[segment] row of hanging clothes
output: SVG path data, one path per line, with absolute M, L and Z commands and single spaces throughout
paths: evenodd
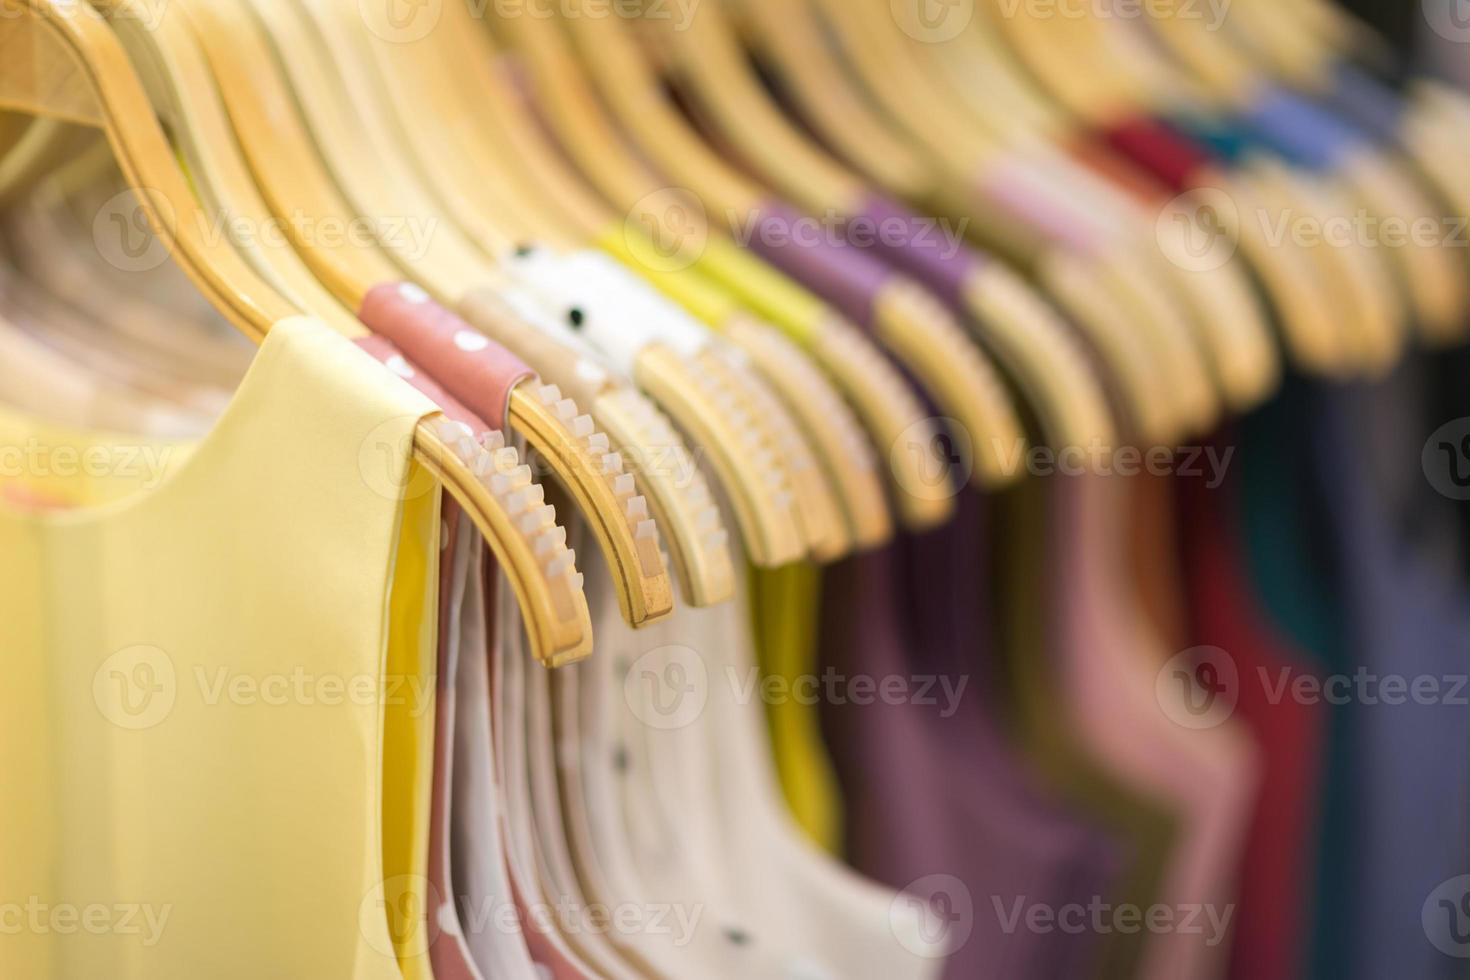
M 0 977 L 441 979 L 1052 978 L 1450 978 L 1470 967 L 1470 314 L 1470 94 L 1421 74 L 1330 0 L 1122 3 L 1040 0 L 0 0 L 0 755 Z M 1453 11 L 1425 3 L 1426 32 L 1470 43 Z

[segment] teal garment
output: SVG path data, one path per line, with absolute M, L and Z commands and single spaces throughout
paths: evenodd
M 1312 439 L 1312 382 L 1290 379 L 1278 397 L 1247 418 L 1241 427 L 1242 516 L 1251 576 L 1261 605 L 1286 637 L 1308 657 L 1320 675 L 1351 673 L 1354 668 L 1343 626 L 1345 619 L 1335 575 L 1336 557 L 1320 524 L 1322 495 L 1314 484 L 1318 478 L 1307 451 Z M 1336 980 L 1350 973 L 1349 945 L 1343 932 L 1352 915 L 1352 900 L 1356 889 L 1351 772 L 1355 714 L 1351 706 L 1329 706 L 1318 842 L 1316 898 L 1307 914 L 1314 920 L 1309 976 L 1323 980 Z

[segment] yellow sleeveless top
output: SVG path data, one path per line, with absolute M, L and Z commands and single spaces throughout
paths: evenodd
M 0 740 L 8 763 L 0 772 L 0 975 L 188 979 L 224 975 L 387 978 L 402 977 L 404 895 L 417 894 L 424 854 L 432 708 L 439 495 L 409 458 L 413 426 L 435 407 L 326 326 L 303 318 L 277 324 L 216 427 L 197 446 L 146 444 L 136 438 L 69 432 L 0 413 Z

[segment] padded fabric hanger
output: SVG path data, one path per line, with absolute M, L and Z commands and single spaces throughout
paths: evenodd
M 229 320 L 257 341 L 276 322 L 297 312 L 234 254 L 227 243 L 209 241 L 196 218 L 199 210 L 121 47 L 105 24 L 80 9 L 61 10 L 52 3 L 6 1 L 0 21 L 0 46 L 6 53 L 0 68 L 0 100 L 6 107 L 104 129 L 128 183 L 136 189 L 153 227 L 170 246 L 170 253 Z M 531 641 L 543 663 L 560 664 L 582 658 L 590 651 L 591 637 L 584 597 L 571 555 L 553 550 L 549 561 L 538 560 L 537 551 L 543 540 L 554 543 L 554 524 L 517 522 L 509 485 L 482 480 L 473 467 L 490 476 L 496 462 L 449 421 L 421 423 L 415 434 L 415 458 L 447 488 L 491 543 L 524 607 Z
M 1019 431 L 987 364 L 932 299 L 902 279 L 894 278 L 891 285 L 868 297 L 874 282 L 855 291 L 834 285 L 829 297 L 844 297 L 851 308 L 846 312 L 871 320 L 877 333 L 926 383 L 938 402 L 970 431 L 975 447 L 976 479 L 1004 480 L 1005 467 L 997 449 L 1015 443 Z M 668 174 L 698 191 L 705 209 L 724 213 L 731 223 L 800 220 L 798 215 L 781 213 L 784 205 L 770 207 L 759 188 L 721 164 L 653 89 L 637 55 L 617 24 L 573 15 L 565 22 L 590 73 L 609 96 L 616 117 Z M 538 81 L 538 91 L 552 113 L 565 112 L 557 129 L 567 141 L 595 142 L 592 134 L 580 133 L 573 119 L 600 111 L 587 93 L 568 90 L 583 83 L 564 74 L 578 70 L 554 22 L 513 17 L 501 22 L 520 42 Z M 852 271 L 834 268 L 840 260 L 857 258 L 839 249 L 769 256 L 778 262 L 829 263 L 840 279 Z M 642 186 L 644 197 L 653 188 Z

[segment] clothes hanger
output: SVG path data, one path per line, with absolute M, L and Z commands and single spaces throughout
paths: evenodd
M 929 87 L 999 141 L 1005 150 L 1022 158 L 1075 201 L 1088 203 L 1105 214 L 1107 223 L 1121 230 L 1131 227 L 1132 261 L 1147 278 L 1168 284 L 1195 324 L 1194 332 L 1229 407 L 1241 412 L 1255 405 L 1274 389 L 1281 371 L 1269 317 L 1246 267 L 1228 261 L 1216 267 L 1199 267 L 1175 260 L 1179 245 L 1158 240 L 1178 229 L 1161 227 L 1158 221 L 1162 200 L 1140 199 L 1130 186 L 1076 153 L 1062 137 L 1060 112 L 1017 75 L 1016 67 L 1005 52 L 987 41 L 983 30 L 967 29 L 948 42 L 926 43 L 918 25 L 903 31 L 891 23 L 884 26 L 896 49 L 929 78 Z M 980 86 L 968 86 L 957 70 L 961 61 L 985 68 Z
M 0 103 L 10 109 L 103 129 L 124 173 L 149 215 L 151 225 L 170 244 L 170 253 L 232 323 L 258 343 L 274 322 L 297 313 L 227 248 L 204 237 L 196 220 L 198 208 L 125 55 L 109 28 L 86 11 L 41 0 L 5 0 L 0 19 L 0 46 L 7 52 L 0 69 Z M 583 658 L 591 651 L 590 623 L 572 555 L 557 548 L 554 524 L 531 521 L 512 505 L 510 477 L 490 485 L 475 472 L 490 473 L 497 463 L 466 440 L 446 418 L 421 424 L 415 432 L 415 458 L 449 490 L 493 546 L 525 611 L 530 640 L 541 662 L 555 666 Z
M 665 327 L 648 335 L 654 341 L 658 337 L 674 346 L 684 345 L 705 375 L 706 387 L 722 381 L 726 392 L 745 408 L 751 431 L 765 430 L 765 444 L 773 449 L 791 481 L 799 528 L 804 531 L 811 551 L 824 558 L 835 558 L 847 552 L 849 543 L 833 492 L 812 460 L 811 451 L 783 407 L 766 389 L 764 382 L 740 361 L 720 357 L 721 345 L 709 338 L 708 331 L 612 262 L 595 253 L 583 252 L 566 256 L 566 262 L 594 278 L 606 276 L 604 286 L 611 291 L 626 287 L 619 306 L 642 301 L 642 317 L 649 324 Z M 578 278 L 575 270 L 551 264 L 539 282 L 549 294 L 557 294 L 588 314 L 581 330 L 596 345 L 600 329 L 629 331 L 640 325 L 632 321 L 617 325 L 605 324 L 590 295 L 576 300 L 563 286 L 564 277 Z M 547 267 L 549 255 L 546 251 L 518 249 L 508 257 L 507 268 L 523 275 L 534 260 L 536 267 Z M 345 32 L 364 39 L 367 34 L 360 19 L 345 17 L 342 23 Z M 337 63 L 345 64 L 352 55 L 346 50 L 336 51 Z M 759 465 L 769 457 L 758 452 L 747 458 Z M 371 106 L 359 104 L 359 111 L 366 116 Z M 699 383 L 699 379 L 684 379 L 686 383 Z
M 694 268 L 676 268 L 659 261 L 656 248 L 635 225 L 597 196 L 564 161 L 494 67 L 486 33 L 469 16 L 469 8 L 457 3 L 445 6 L 439 28 L 421 43 L 377 45 L 400 58 L 421 48 L 425 59 L 445 75 L 433 88 L 434 99 L 468 98 L 473 117 L 486 123 L 472 127 L 474 139 L 460 139 L 453 152 L 434 154 L 463 160 L 469 165 L 502 173 L 517 172 L 508 183 L 516 196 L 538 201 L 537 214 L 565 211 L 566 219 L 549 240 L 571 248 L 595 244 L 608 251 L 745 351 L 784 397 L 784 404 L 798 419 L 842 498 L 855 545 L 865 549 L 885 542 L 892 530 L 873 453 L 862 446 L 863 436 L 857 420 L 825 377 L 815 371 L 794 343 L 745 311 L 733 296 Z M 543 224 L 532 237 L 547 239 Z M 444 51 L 430 50 L 430 41 Z
M 581 86 L 576 50 L 591 79 L 608 95 L 614 116 L 668 175 L 696 190 L 703 207 L 725 215 L 733 223 L 759 221 L 767 209 L 761 189 L 719 162 L 649 86 L 647 74 L 618 24 L 606 19 L 591 20 L 577 7 L 569 9 L 561 27 L 553 20 L 517 17 L 498 21 L 517 42 L 537 80 L 537 92 L 567 145 L 606 146 L 595 131 L 582 128 L 577 121 L 600 110 Z M 968 429 L 975 451 L 974 477 L 981 481 L 1004 481 L 1007 470 L 998 448 L 1015 444 L 1019 434 L 1013 415 L 991 373 L 990 366 L 928 295 L 899 280 L 896 289 L 885 290 L 874 310 L 876 331 L 925 383 L 945 410 Z M 640 197 L 657 190 L 640 182 Z
M 938 434 L 931 420 L 897 373 L 855 328 L 814 296 L 718 235 L 686 235 L 687 228 L 667 226 L 671 219 L 695 215 L 704 232 L 699 203 L 667 187 L 627 150 L 582 87 L 557 84 L 544 92 L 544 117 L 588 182 L 614 207 L 627 209 L 625 220 L 605 228 L 597 239 L 606 248 L 646 270 L 697 268 L 771 324 L 815 361 L 842 392 L 876 446 L 893 446 L 910 437 L 929 444 Z M 907 453 L 890 457 L 891 496 L 904 523 L 917 529 L 943 522 L 953 508 L 946 495 L 911 492 L 925 486 L 921 459 Z M 703 290 L 689 290 L 687 279 L 671 288 L 671 280 L 660 278 L 660 286 L 698 309 L 707 320 L 738 323 L 746 317 Z M 507 64 L 492 46 L 487 32 L 455 4 L 445 8 L 445 18 L 466 17 L 465 30 L 452 36 L 477 42 L 482 50 L 466 60 L 474 65 Z M 889 533 L 868 483 L 862 499 L 866 540 L 877 543 Z M 570 55 L 555 43 L 537 56 L 558 63 Z M 550 69 L 547 79 L 572 78 L 544 60 L 531 65 Z M 671 248 L 649 243 L 649 231 L 662 234 Z M 510 84 L 490 72 L 493 86 Z M 861 468 L 868 469 L 855 442 Z
M 479 160 L 466 153 L 465 134 L 479 134 L 478 116 L 465 105 L 456 113 L 456 101 L 463 97 L 444 75 L 422 76 L 423 60 L 405 56 L 420 48 L 394 43 L 372 44 L 369 33 L 357 20 L 344 15 L 340 40 L 360 47 L 366 76 L 373 75 L 372 66 L 381 69 L 382 83 L 374 93 L 363 91 L 358 113 L 372 113 L 373 106 L 398 107 L 397 119 L 401 145 L 414 148 L 421 167 L 433 159 L 455 159 L 464 166 L 457 172 L 438 168 L 437 186 L 448 187 L 466 184 L 478 170 Z M 841 531 L 838 506 L 824 480 L 816 479 L 804 439 L 793 438 L 786 410 L 776 410 L 764 401 L 763 381 L 734 365 L 738 382 L 747 397 L 765 404 L 759 415 L 781 445 L 781 452 L 792 478 L 800 515 L 815 553 L 829 558 L 848 549 Z M 487 241 L 481 246 L 507 257 L 532 248 L 494 227 L 496 218 L 481 200 L 481 215 L 473 222 Z M 638 431 L 648 411 L 638 411 L 635 417 L 618 408 L 638 397 L 630 392 L 607 402 L 614 415 L 614 436 Z M 687 505 L 681 508 L 688 541 L 696 545 L 714 541 L 701 527 L 711 518 L 720 516 Z M 546 363 L 562 389 L 570 394 L 585 386 L 569 373 L 571 356 L 555 357 L 550 352 L 537 363 Z M 463 119 L 456 132 L 438 132 L 446 126 L 420 126 L 425 113 L 413 111 L 414 104 L 432 104 L 441 108 L 434 119 Z M 514 330 L 514 324 L 503 316 L 490 319 L 501 333 L 496 338 L 513 346 L 529 342 L 519 331 L 513 343 L 503 333 Z M 661 445 L 624 445 L 631 458 L 648 458 L 665 451 Z M 682 491 L 664 467 L 654 467 L 653 477 L 667 486 L 666 498 Z M 443 68 L 445 61 L 427 45 L 432 37 L 421 40 L 428 62 Z M 606 379 L 594 387 L 613 395 L 613 372 L 602 370 Z M 682 560 L 678 547 L 674 548 L 685 567 L 711 566 L 708 560 Z M 576 338 L 549 322 L 546 327 L 571 343 Z M 718 594 L 728 596 L 732 578 L 725 573 Z M 700 507 L 710 511 L 711 503 L 707 494 L 700 497 Z M 660 437 L 673 432 L 667 425 L 659 425 Z M 727 554 L 718 561 L 727 570 L 730 564 Z M 481 171 L 474 181 L 484 184 L 486 176 Z M 492 171 L 499 165 L 494 159 L 489 161 Z M 332 16 L 331 6 L 319 11 Z M 488 297 L 480 297 L 475 304 L 484 304 Z M 544 343 L 528 351 L 546 347 Z M 563 369 L 555 369 L 558 360 Z M 533 238 L 519 238 L 524 243 Z
M 353 139 L 382 134 L 371 103 L 349 98 L 366 83 L 349 45 L 337 44 L 328 51 L 322 46 L 341 39 L 308 10 L 284 2 L 259 4 L 260 23 L 272 37 L 288 77 L 295 81 L 306 123 L 313 126 L 322 156 L 360 215 L 373 217 L 397 214 L 439 217 L 389 140 Z M 584 474 L 590 485 L 602 488 L 620 513 L 616 528 L 621 532 L 624 568 L 639 568 L 641 584 L 630 576 L 618 593 L 629 597 L 624 609 L 630 623 L 641 626 L 672 611 L 672 596 L 647 498 L 631 495 L 637 484 L 622 471 L 620 454 L 606 452 L 611 442 L 592 430 L 592 419 L 578 419 L 576 424 L 590 431 L 580 434 L 593 464 Z M 430 283 L 439 272 L 447 275 L 437 288 L 446 299 L 467 294 L 466 284 L 500 284 L 498 273 L 451 225 L 438 223 L 427 250 L 420 257 L 396 248 L 393 253 L 406 272 Z M 367 149 L 378 162 L 368 180 L 359 179 L 352 161 Z M 547 389 L 563 416 L 575 402 L 563 399 L 561 389 Z M 328 77 L 326 65 L 337 67 L 337 77 Z
M 1221 36 L 1183 18 L 1156 17 L 1135 25 L 1102 25 L 1102 34 L 1115 38 L 1137 37 L 1147 29 L 1225 105 L 1250 116 L 1278 104 L 1278 89 L 1239 52 L 1232 50 Z M 1416 324 L 1427 340 L 1444 342 L 1463 328 L 1470 297 L 1459 270 L 1444 248 L 1412 242 L 1403 248 L 1390 248 L 1390 262 L 1414 312 Z M 1350 129 L 1341 134 L 1331 134 L 1335 146 L 1322 143 L 1316 147 L 1327 170 L 1336 173 L 1359 203 L 1378 216 L 1401 216 L 1407 219 L 1432 214 L 1432 206 L 1400 169 L 1365 140 L 1345 135 Z M 1295 127 L 1322 124 L 1310 118 L 1278 118 L 1276 122 Z
M 510 255 L 519 243 L 532 242 L 561 252 L 589 246 L 610 227 L 626 232 L 605 206 L 582 187 L 569 187 L 576 179 L 520 119 L 514 102 L 502 97 L 494 72 L 456 76 L 455 68 L 474 59 L 439 43 L 442 37 L 459 36 L 448 23 L 415 42 L 365 38 L 377 59 L 384 85 L 384 103 L 392 103 L 400 130 L 427 180 L 445 201 L 456 199 L 455 213 L 474 212 L 468 222 L 485 249 Z M 780 392 L 782 404 L 795 417 L 819 458 L 828 480 L 817 479 L 818 470 L 793 463 L 791 467 L 804 526 L 831 526 L 811 540 L 813 553 L 820 561 L 838 557 L 852 544 L 867 548 L 886 538 L 889 526 L 871 453 L 852 453 L 853 438 L 860 435 L 855 420 L 821 376 L 814 373 L 793 347 L 772 336 L 773 330 L 731 310 L 701 319 L 752 357 L 763 376 Z M 506 158 L 503 142 L 495 139 L 483 108 L 488 100 L 498 128 L 516 131 L 506 143 L 516 148 L 515 156 L 532 158 L 536 172 L 553 175 L 551 196 L 537 190 L 533 181 L 512 173 L 522 165 Z M 575 214 L 560 221 L 531 216 L 546 196 L 571 198 Z M 498 209 L 491 193 L 470 196 L 454 188 L 497 186 L 498 197 L 516 200 Z M 851 534 L 843 534 L 835 519 L 835 511 L 846 515 Z M 791 452 L 803 455 L 803 444 L 789 438 L 782 440 Z M 444 107 L 430 116 L 415 109 L 424 103 Z M 634 271 L 648 274 L 656 286 L 660 281 L 649 267 L 633 264 Z M 823 504 L 835 491 L 841 497 L 839 508 Z M 503 222 L 507 211 L 519 212 L 515 221 Z M 778 423 L 785 413 L 766 413 Z M 453 118 L 463 121 L 453 129 L 446 123 Z
M 1129 47 L 1127 56 L 1107 57 L 1109 45 L 1097 22 L 1088 18 L 1038 19 L 1021 12 L 1016 17 L 991 16 L 987 23 L 1054 97 L 1090 129 L 1105 134 L 1137 116 L 1138 109 L 1167 114 L 1182 107 L 1214 118 L 1225 110 L 1217 96 L 1193 78 L 1170 69 L 1154 50 L 1142 44 Z M 1402 312 L 1381 263 L 1360 248 L 1341 249 L 1322 246 L 1306 249 L 1343 325 L 1336 343 L 1317 332 L 1294 332 L 1293 349 L 1309 366 L 1330 363 L 1334 349 L 1346 352 L 1336 373 L 1360 370 L 1382 371 L 1400 344 Z M 1338 186 L 1326 186 L 1316 174 L 1310 183 L 1275 164 L 1252 160 L 1247 166 L 1252 179 L 1246 195 L 1247 212 L 1264 200 L 1270 214 L 1308 214 L 1323 220 L 1352 211 Z M 1246 222 L 1241 224 L 1239 239 L 1259 255 L 1261 230 Z M 1271 259 L 1263 255 L 1256 268 L 1270 268 Z
M 1120 173 L 1114 155 L 1069 119 L 1068 110 L 1044 93 L 980 16 L 975 18 L 955 38 L 924 44 L 926 55 L 948 75 L 950 96 L 962 102 L 1008 143 L 1024 152 L 1034 143 L 1046 144 L 1090 169 L 1100 167 L 1107 180 L 1132 186 L 1133 166 Z M 1234 236 L 1278 311 L 1287 344 L 1294 357 L 1310 369 L 1337 369 L 1342 362 L 1337 324 L 1324 290 L 1316 287 L 1305 258 L 1295 250 L 1268 249 L 1249 224 Z M 1274 357 L 1261 346 L 1265 339 L 1255 327 L 1260 318 L 1246 316 L 1239 321 L 1249 328 L 1244 339 L 1212 331 L 1215 364 L 1232 364 L 1227 373 L 1239 380 L 1226 384 L 1227 392 L 1243 393 L 1268 389 Z M 782 71 L 795 77 L 794 63 L 811 61 L 810 46 L 790 47 L 804 8 L 799 6 L 786 15 L 766 14 L 766 35 L 773 50 L 788 49 L 781 57 Z M 1247 213 L 1266 192 L 1248 185 L 1244 176 L 1215 173 L 1206 180 L 1206 187 L 1227 187 L 1232 198 L 1240 198 Z M 1181 286 L 1206 290 L 1205 303 L 1215 291 L 1238 293 L 1251 287 L 1239 277 L 1228 280 L 1218 276 L 1191 274 L 1175 278 Z M 1154 189 L 1145 199 L 1149 214 L 1157 215 L 1163 200 Z M 1060 182 L 1078 184 L 1081 175 L 1072 169 Z M 1242 300 L 1225 300 L 1220 309 L 1241 308 Z M 1249 399 L 1237 394 L 1233 400 L 1238 407 Z M 770 8 L 774 0 L 757 0 L 763 9 Z M 1237 318 L 1225 316 L 1215 320 L 1235 322 Z M 829 126 L 825 132 L 829 139 L 836 138 Z
M 605 557 L 619 569 L 620 594 L 631 622 L 647 622 L 671 612 L 673 595 L 664 570 L 656 531 L 632 487 L 590 422 L 553 387 L 531 377 L 512 385 L 504 409 L 509 422 L 549 464 L 593 526 Z M 270 127 L 252 134 L 249 112 L 259 108 L 226 83 L 220 88 L 234 117 L 234 138 L 220 132 L 217 137 L 218 156 L 231 151 L 232 198 L 254 201 L 250 213 L 266 227 L 296 215 L 345 229 L 362 228 L 361 219 L 341 202 L 304 145 L 287 141 L 287 133 L 300 140 L 299 127 L 277 134 Z M 375 289 L 374 285 L 401 278 L 392 265 L 358 241 L 331 242 L 326 235 L 296 235 L 299 256 L 332 290 L 338 305 L 372 302 L 378 309 L 403 311 L 426 297 L 416 289 Z M 178 26 L 168 33 L 138 32 L 135 42 L 168 41 L 168 48 L 152 47 L 155 56 L 172 57 L 176 64 L 188 56 L 190 73 L 174 94 L 208 88 L 210 61 L 200 57 L 186 17 L 208 24 L 206 9 L 196 7 L 161 18 Z M 419 333 L 410 352 L 420 360 L 436 359 L 463 384 L 469 363 L 461 360 L 484 350 L 493 358 L 498 348 L 445 317 L 434 338 Z M 254 168 L 254 179 L 233 151 L 236 136 Z M 472 399 L 496 401 L 492 387 L 467 393 Z M 198 35 L 209 58 L 218 58 L 206 30 Z M 271 210 L 266 210 L 253 188 L 256 178 Z M 226 124 L 217 110 L 210 115 L 217 127 Z M 538 508 L 545 506 L 537 491 L 529 502 Z M 275 154 L 262 165 L 261 152 Z M 280 108 L 282 119 L 293 109 Z
M 752 427 L 750 411 L 729 412 L 728 402 L 742 400 L 744 391 L 732 387 L 722 365 L 709 363 L 704 350 L 677 352 L 660 338 L 649 338 L 647 325 L 632 321 L 606 322 L 619 311 L 611 304 L 581 324 L 583 332 L 604 342 L 618 339 L 614 329 L 640 330 L 644 345 L 636 351 L 637 381 L 652 394 L 691 432 L 697 428 L 722 476 L 737 488 L 737 514 L 759 560 L 777 565 L 793 559 L 803 546 L 781 480 L 772 483 L 768 478 L 780 462 L 766 451 L 766 434 L 758 419 Z M 320 105 L 332 93 L 331 86 L 306 84 L 310 97 L 304 106 L 319 130 L 334 133 L 329 141 L 318 138 L 320 148 L 334 152 L 366 136 Z M 361 204 L 397 199 L 412 189 L 411 183 L 388 184 L 346 161 L 334 158 L 336 178 L 354 191 Z M 456 248 L 460 261 L 457 276 L 487 277 L 492 271 L 481 259 Z M 319 69 L 309 57 L 287 59 L 287 63 L 296 74 L 308 77 Z M 471 282 L 440 276 L 444 289 L 465 289 Z M 581 311 L 575 302 L 562 304 L 563 315 L 578 319 Z M 285 33 L 275 40 L 285 47 L 300 44 L 301 39 Z M 441 225 L 434 239 L 445 238 L 447 247 L 457 236 Z M 418 209 L 376 210 L 376 214 L 421 213 Z M 400 249 L 398 259 L 422 264 L 422 257 L 408 256 Z M 492 284 L 482 278 L 477 285 Z
M 703 605 L 729 598 L 732 576 L 723 527 L 701 476 L 694 473 L 684 444 L 661 416 L 627 385 L 620 385 L 590 357 L 524 327 L 538 312 L 526 303 L 512 309 L 482 287 L 466 293 L 458 305 L 471 322 L 530 361 L 558 391 L 590 410 L 601 429 L 615 437 L 618 450 L 603 457 L 610 461 L 680 458 L 685 467 L 639 466 L 638 482 L 660 526 L 670 530 L 670 545 L 685 594 Z M 299 37 L 316 39 L 323 65 L 338 65 L 346 94 L 356 97 L 353 116 L 364 126 L 379 126 L 375 154 L 383 160 L 399 146 L 416 142 L 388 137 L 391 121 L 378 116 L 378 109 L 389 104 L 385 92 L 400 88 L 400 79 L 394 78 L 371 92 L 372 62 L 360 48 L 358 34 L 367 34 L 360 18 L 344 18 L 333 24 L 334 10 L 305 4 Z M 374 200 L 378 209 L 409 207 L 410 200 L 391 201 L 372 190 L 358 192 L 357 201 Z M 514 248 L 508 238 L 495 242 L 505 254 Z M 434 102 L 443 110 L 434 117 L 448 116 L 448 103 Z M 427 214 L 430 207 L 427 190 L 420 198 Z M 482 265 L 485 284 L 496 281 Z M 481 234 L 491 234 L 491 226 L 481 226 Z M 460 241 L 460 247 L 469 254 L 469 244 Z M 631 501 L 641 511 L 644 500 Z M 406 160 L 397 160 L 397 166 L 408 167 Z M 467 256 L 480 264 L 483 256 Z M 388 149 L 385 138 L 398 145 Z M 556 331 L 556 323 L 541 323 Z
M 889 90 L 886 95 L 874 86 L 882 76 L 868 76 L 869 87 L 898 114 L 902 106 L 922 103 L 939 106 L 931 123 L 910 128 L 931 147 L 957 126 L 986 132 L 995 147 L 968 162 L 965 173 L 983 175 L 989 170 L 1016 175 L 1001 181 L 1031 178 L 1032 188 L 1050 188 L 1069 205 L 1073 215 L 1093 213 L 1111 233 L 1102 265 L 1144 325 L 1152 324 L 1160 354 L 1169 360 L 1167 377 L 1184 377 L 1186 391 L 1200 388 L 1200 368 L 1206 369 L 1225 405 L 1244 409 L 1270 392 L 1280 372 L 1268 318 L 1243 270 L 1228 262 L 1212 268 L 1178 262 L 1158 238 L 1176 228 L 1159 226 L 1157 207 L 1140 209 L 1109 181 L 1099 181 L 1089 168 L 1060 147 L 1030 139 L 1020 143 L 995 142 L 1024 116 L 996 122 L 1004 107 L 996 103 L 979 113 L 954 92 L 927 46 L 870 2 L 858 3 L 845 28 L 836 24 L 837 4 L 817 0 L 847 47 L 871 49 L 868 61 L 901 66 L 891 74 L 903 79 L 903 92 Z
M 812 86 L 805 98 L 813 123 L 832 145 L 840 145 L 837 119 L 827 118 L 828 93 L 854 74 L 861 80 L 862 93 L 853 98 L 882 109 L 868 112 L 868 127 L 882 126 L 891 140 L 931 159 L 942 172 L 941 193 L 923 204 L 944 214 L 964 216 L 973 237 L 996 249 L 1020 266 L 1071 315 L 1103 357 L 1125 397 L 1133 423 L 1145 441 L 1167 444 L 1211 412 L 1204 400 L 1212 388 L 1207 384 L 1179 384 L 1180 379 L 1192 376 L 1188 367 L 1166 368 L 1170 350 L 1179 355 L 1177 337 L 1159 337 L 1160 319 L 1158 306 L 1137 294 L 1154 290 L 1121 281 L 1136 278 L 1111 257 L 1113 246 L 1096 248 L 1093 255 L 1078 255 L 1080 235 L 1100 244 L 1103 234 L 1093 217 L 1058 199 L 1054 187 L 1031 178 L 1012 160 L 1002 199 L 977 203 L 969 189 L 977 183 L 973 168 L 980 155 L 994 156 L 993 144 L 972 124 L 933 107 L 934 95 L 902 90 L 903 72 L 890 72 L 885 34 L 867 22 L 859 8 L 839 12 L 813 6 L 777 7 L 759 2 L 747 8 L 762 23 L 761 36 L 800 34 L 805 42 L 799 55 L 794 47 L 767 42 L 766 48 L 794 83 Z M 807 73 L 788 70 L 797 57 L 824 60 L 823 71 Z M 834 35 L 842 41 L 842 62 L 825 49 Z M 965 146 L 949 139 L 950 131 L 962 132 Z M 1149 310 L 1128 309 L 1142 301 Z
M 717 5 L 704 5 L 677 31 L 661 29 L 669 72 L 723 136 L 774 185 L 812 214 L 833 208 L 845 216 L 861 215 L 873 191 L 789 124 L 751 72 L 728 21 Z M 1062 324 L 1048 313 L 1040 299 L 1027 295 L 1028 288 L 998 263 L 975 264 L 963 291 L 975 319 L 1028 394 L 1050 435 L 1060 445 L 1111 444 L 1113 435 L 1104 397 Z M 907 174 L 917 169 L 900 156 L 895 158 Z
M 1366 29 L 1335 7 L 1303 3 L 1286 3 L 1268 10 L 1259 3 L 1246 2 L 1234 9 L 1226 39 L 1264 71 L 1316 96 L 1332 99 L 1334 95 L 1351 110 L 1363 101 L 1370 134 L 1405 152 L 1415 171 L 1437 198 L 1448 200 L 1457 215 L 1470 210 L 1470 182 L 1465 179 L 1465 159 L 1470 156 L 1470 140 L 1465 139 L 1463 127 L 1440 123 L 1426 105 L 1427 84 L 1411 79 L 1399 93 L 1356 65 L 1351 36 Z M 1388 123 L 1393 135 L 1382 133 L 1383 110 L 1393 117 Z M 1330 18 L 1336 29 L 1320 22 L 1323 17 Z

